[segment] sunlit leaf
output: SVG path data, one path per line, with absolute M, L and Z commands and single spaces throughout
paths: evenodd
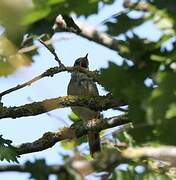
M 65 0 L 48 0 L 47 4 L 52 5 L 62 3 L 67 1 Z
M 18 53 L 17 49 L 16 48 L 11 41 L 6 38 L 5 36 L 1 36 L 0 39 L 0 76 L 6 76 L 14 72 L 19 68 L 25 66 L 30 65 L 31 61 L 24 54 Z
M 67 150 L 70 150 L 76 147 L 77 143 L 76 140 L 72 139 L 74 140 L 65 140 L 61 142 L 62 149 L 63 148 Z
M 135 168 L 135 165 L 131 165 L 127 167 L 127 170 L 116 170 L 118 171 L 114 172 L 112 178 L 111 176 L 111 180 L 117 180 L 115 179 L 122 180 L 129 180 L 133 179 L 148 180 L 156 180 L 154 179 L 159 180 L 171 180 L 171 178 L 163 173 L 161 171 L 160 173 L 158 172 L 153 171 L 148 169 L 149 170 L 145 170 L 145 169 L 144 167 L 144 172 L 138 173 Z
M 176 102 L 176 85 L 175 87 L 176 81 L 176 73 L 168 72 L 169 73 L 163 72 L 159 73 L 158 73 L 156 77 L 156 81 L 158 86 L 156 89 L 154 89 L 148 102 L 146 105 L 147 112 L 147 116 L 148 122 L 158 122 L 162 123 L 165 118 L 171 118 L 175 117 L 174 112 L 173 114 L 174 104 L 172 104 Z
M 80 118 L 73 112 L 71 112 L 68 116 L 70 120 L 74 122 L 80 120 Z
M 22 25 L 28 25 L 40 20 L 43 19 L 48 16 L 51 10 L 49 7 L 44 7 L 40 9 L 36 9 L 31 12 L 22 19 L 21 22 Z
M 18 158 L 18 155 L 16 151 L 16 148 L 10 144 L 13 142 L 10 140 L 4 139 L 3 140 L 2 135 L 0 135 L 0 159 L 1 161 L 6 160 L 9 162 L 11 161 L 14 162 L 18 163 L 17 156 Z

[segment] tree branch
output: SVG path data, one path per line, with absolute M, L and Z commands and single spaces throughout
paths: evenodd
M 94 110 L 99 111 L 106 110 L 111 108 L 116 107 L 123 105 L 125 105 L 123 103 L 111 98 L 112 97 L 106 96 L 98 96 L 94 97 L 84 96 L 64 96 L 62 97 L 61 97 L 49 99 L 44 100 L 39 102 L 35 102 L 27 104 L 21 106 L 7 107 L 3 106 L 2 108 L 0 105 L 0 119 L 5 118 L 16 118 L 21 117 L 38 115 L 44 113 L 48 112 L 55 109 L 73 106 L 82 106 L 87 107 Z
M 84 176 L 96 171 L 102 171 L 111 172 L 118 165 L 122 163 L 125 163 L 136 162 L 136 159 L 145 158 L 153 158 L 158 160 L 167 161 L 171 162 L 168 167 L 170 168 L 176 166 L 175 160 L 176 158 L 176 147 L 172 146 L 162 146 L 160 147 L 152 147 L 132 148 L 128 148 L 120 153 L 120 152 L 110 149 L 106 151 L 96 154 L 96 158 L 94 160 L 88 161 L 79 155 L 75 154 L 72 158 L 69 158 L 67 162 L 69 165 L 71 167 L 83 176 Z M 14 166 L 8 165 L 3 165 L 5 166 L 0 166 L 0 172 L 10 171 L 25 172 L 29 172 L 29 168 L 28 170 L 25 165 L 12 165 Z M 51 165 L 53 166 L 47 166 L 48 172 L 50 174 L 57 174 L 66 171 L 65 166 Z
M 93 41 L 99 44 L 116 51 L 118 50 L 118 45 L 120 41 L 121 43 L 121 41 L 116 39 L 105 33 L 97 31 L 95 28 L 85 23 L 79 23 L 79 26 L 81 30 L 81 33 L 78 33 L 76 34 L 91 41 Z
M 39 80 L 45 77 L 53 77 L 55 74 L 67 71 L 68 72 L 80 72 L 86 74 L 90 77 L 92 77 L 94 81 L 98 82 L 99 84 L 101 83 L 100 76 L 97 72 L 98 71 L 91 71 L 84 69 L 86 68 L 76 67 L 65 67 L 63 66 L 57 67 L 58 66 L 51 68 L 47 70 L 41 74 L 26 82 L 20 85 L 18 85 L 2 92 L 0 94 L 0 99 L 3 96 L 12 92 L 30 85 L 38 80 Z
M 124 42 L 120 40 L 118 40 L 112 37 L 106 33 L 101 32 L 97 31 L 94 27 L 90 25 L 85 23 L 80 22 L 78 23 L 81 30 L 81 34 L 79 31 L 73 31 L 68 28 L 57 29 L 53 29 L 57 32 L 58 30 L 59 32 L 61 31 L 65 32 L 74 33 L 77 35 L 99 44 L 116 51 L 118 50 L 118 46 L 119 42 Z M 33 46 L 26 47 L 19 49 L 18 53 L 28 53 L 28 52 L 36 50 L 39 47 L 35 45 L 31 45 Z M 51 44 L 51 40 L 47 40 L 49 41 L 45 41 L 46 46 L 47 45 Z M 64 40 L 67 38 L 63 38 Z
M 36 51 L 38 49 L 42 47 L 42 45 L 30 45 L 28 46 L 23 47 L 17 51 L 19 52 L 17 53 L 28 53 L 32 51 Z M 52 39 L 49 39 L 43 42 L 47 45 L 47 46 L 52 44 L 52 43 L 68 40 L 72 38 L 65 37 L 61 37 L 59 38 L 55 38 L 51 40 Z
M 127 1 L 123 3 L 124 7 L 127 8 L 134 10 L 142 11 L 147 12 L 149 10 L 150 6 L 148 3 L 144 2 L 139 2 L 135 3 L 128 1 Z
M 64 128 L 60 130 L 57 132 L 48 132 L 44 134 L 41 138 L 31 143 L 26 143 L 22 144 L 17 147 L 16 146 L 17 153 L 20 155 L 35 152 L 41 151 L 53 147 L 57 142 L 68 139 L 79 138 L 93 131 L 94 132 L 99 132 L 106 129 L 118 126 L 125 124 L 130 123 L 126 115 L 120 115 L 122 116 L 111 117 L 113 118 L 99 119 L 94 119 L 87 122 L 85 121 L 80 121 L 76 122 L 69 128 Z
M 79 22 L 78 25 L 81 30 L 81 32 L 76 31 L 72 31 L 69 27 L 67 28 L 59 27 L 61 26 L 57 25 L 57 21 L 55 21 L 55 23 L 53 27 L 54 31 L 61 31 L 73 33 L 77 34 L 77 35 L 87 39 L 91 41 L 93 41 L 108 48 L 116 51 L 118 50 L 118 46 L 119 42 L 124 42 L 120 40 L 117 40 L 109 35 L 105 33 L 97 31 L 95 28 L 85 23 L 83 23 Z M 57 17 L 56 18 L 57 20 Z
M 103 153 L 105 152 L 98 153 L 95 159 L 93 160 L 87 160 L 82 156 L 78 153 L 76 152 L 73 157 L 68 158 L 65 164 L 63 165 L 45 165 L 38 173 L 38 174 L 43 173 L 41 174 L 48 175 L 53 174 L 60 175 L 60 173 L 64 173 L 70 174 L 70 171 L 68 171 L 68 167 L 77 173 L 82 177 L 83 177 L 91 173 L 96 171 L 97 172 L 104 171 L 111 172 L 118 165 L 122 163 L 128 163 L 131 161 L 128 159 L 123 157 L 118 153 L 114 151 L 110 151 L 110 152 Z M 33 166 L 32 170 L 28 168 L 28 164 L 22 165 L 6 165 L 0 166 L 0 172 L 16 171 L 17 172 L 25 172 L 31 173 L 36 170 L 35 169 L 35 162 L 29 165 L 33 165 Z M 45 171 L 47 172 L 42 172 Z
M 11 171 L 20 172 L 28 172 L 28 173 L 30 172 L 28 167 L 27 167 L 24 165 L 2 165 L 4 166 L 0 166 L 0 172 L 13 172 Z M 64 166 L 54 165 L 49 165 L 51 166 L 47 166 L 47 172 L 48 176 L 50 174 L 57 174 L 62 172 L 66 170 Z
M 57 31 L 61 32 L 60 31 L 66 32 L 73 33 L 77 35 L 82 37 L 99 44 L 116 51 L 119 49 L 119 43 L 123 42 L 125 41 L 119 40 L 118 40 L 112 37 L 106 33 L 101 32 L 97 31 L 94 27 L 90 25 L 85 23 L 80 22 L 78 23 L 80 30 L 81 28 L 81 33 L 78 31 L 73 31 L 69 28 L 59 28 L 61 29 L 54 28 L 54 29 L 57 33 Z M 27 47 L 26 47 L 19 49 L 18 53 L 27 53 L 34 50 L 38 49 L 38 46 L 34 45 L 31 46 Z M 47 40 L 49 41 L 45 41 L 46 46 L 47 45 L 51 44 L 51 40 Z M 53 27 L 56 25 L 55 23 Z M 63 38 L 64 40 L 67 38 Z
M 175 165 L 176 167 L 176 147 L 172 146 L 162 146 L 158 147 L 147 147 L 131 148 L 127 148 L 127 149 L 122 152 L 124 153 L 122 153 L 124 157 L 132 159 L 139 159 L 144 157 L 147 158 L 153 158 L 159 160 L 173 162 Z
M 2 165 L 4 166 L 0 166 L 0 172 L 16 171 L 19 172 L 27 172 L 29 171 L 25 170 L 25 166 L 21 165 Z

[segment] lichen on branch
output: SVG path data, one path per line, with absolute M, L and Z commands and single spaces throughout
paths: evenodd
M 62 96 L 64 97 L 60 97 L 49 99 L 44 100 L 39 102 L 34 102 L 29 104 L 21 105 L 23 106 L 5 107 L 1 106 L 0 109 L 0 119 L 5 118 L 16 118 L 21 117 L 38 115 L 44 113 L 48 112 L 55 109 L 73 106 L 82 106 L 99 111 L 106 110 L 112 108 L 118 107 L 122 105 L 124 105 L 124 103 L 118 101 L 108 96 L 99 96 L 95 97 L 83 96 Z
M 87 122 L 83 121 L 78 121 L 71 125 L 71 127 L 67 128 L 63 128 L 61 129 L 56 132 L 49 132 L 45 133 L 42 137 L 35 141 L 31 143 L 25 143 L 18 146 L 16 148 L 18 155 L 41 151 L 52 147 L 53 146 L 58 142 L 63 140 L 70 139 L 79 138 L 91 132 L 89 131 L 99 132 L 106 129 L 130 123 L 130 121 L 126 115 L 119 115 L 121 116 L 110 117 L 112 118 L 98 119 L 94 119 Z M 91 121 L 94 121 L 94 123 L 91 123 Z

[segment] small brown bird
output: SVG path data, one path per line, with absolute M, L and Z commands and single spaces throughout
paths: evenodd
M 71 79 L 68 86 L 68 95 L 74 95 L 97 96 L 98 94 L 98 90 L 92 78 L 88 77 L 86 74 L 78 72 L 73 72 L 71 75 Z M 92 110 L 88 108 L 76 106 L 72 107 L 71 106 L 72 111 L 81 119 L 85 121 L 91 120 L 91 119 L 100 117 L 100 112 Z M 90 151 L 91 156 L 93 157 L 94 153 L 100 151 L 100 140 L 99 133 L 94 133 L 90 132 L 88 135 L 88 139 Z M 88 61 L 88 54 L 85 55 L 87 56 L 79 58 L 75 60 L 74 66 L 77 66 L 88 69 L 89 62 Z

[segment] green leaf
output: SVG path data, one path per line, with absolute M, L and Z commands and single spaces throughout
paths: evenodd
M 176 17 L 175 13 L 176 11 L 176 6 L 174 5 L 176 5 L 174 0 L 167 0 L 169 1 L 161 0 L 155 0 L 153 4 L 157 7 L 157 8 L 166 10 L 170 15 L 171 13 L 171 16 Z
M 143 174 L 143 176 L 141 176 L 141 179 L 144 180 L 171 180 L 171 178 L 165 174 L 161 174 L 156 172 L 149 171 L 149 172 Z
M 4 139 L 3 140 L 2 135 L 0 135 L 0 159 L 1 161 L 6 160 L 9 162 L 11 161 L 14 162 L 18 163 L 17 157 L 19 157 L 16 151 L 16 148 L 10 144 L 13 142 L 10 140 Z
M 158 87 L 153 90 L 149 99 L 145 106 L 147 114 L 147 118 L 148 122 L 152 122 L 159 123 L 163 122 L 163 120 L 168 119 L 175 117 L 176 117 L 176 115 L 174 112 L 175 108 L 176 96 L 176 73 L 174 72 L 159 72 L 156 76 L 156 82 L 158 86 Z
M 148 96 L 151 90 L 150 88 L 145 86 L 143 81 L 147 78 L 148 74 L 147 69 L 140 69 L 136 66 L 128 67 L 128 65 L 124 63 L 122 66 L 118 66 L 112 63 L 109 63 L 109 67 L 106 69 L 101 69 L 101 80 L 103 85 L 106 89 L 107 90 L 111 92 L 116 99 L 124 102 L 128 104 L 129 106 L 129 118 L 134 122 L 144 120 L 145 116 L 145 111 L 143 108 L 143 102 Z
M 48 0 L 47 4 L 49 5 L 53 5 L 65 2 L 67 0 Z
M 4 36 L 0 36 L 0 76 L 6 76 L 16 71 L 16 69 L 17 69 L 24 66 L 30 65 L 31 62 L 30 61 L 24 54 L 19 53 L 14 45 L 8 38 Z
M 15 69 L 9 62 L 6 57 L 0 56 L 0 76 L 6 76 L 14 72 L 15 70 Z
M 63 180 L 61 179 L 66 180 L 82 180 L 82 176 L 81 173 L 78 173 L 80 172 L 74 169 L 68 164 L 65 166 L 65 171 L 62 172 L 57 175 L 57 180 Z
M 76 147 L 77 144 L 76 140 L 72 139 L 73 140 L 65 140 L 60 142 L 60 143 L 63 149 L 64 148 L 66 150 L 70 150 Z
M 126 14 L 128 13 L 123 13 L 115 17 L 116 22 L 108 22 L 104 24 L 108 26 L 108 30 L 107 32 L 114 36 L 118 36 L 119 34 L 123 34 L 130 30 L 131 30 L 136 27 L 140 25 L 145 21 L 144 18 L 139 18 L 133 19 L 135 18 L 131 18 Z M 128 25 L 125 25 L 126 24 Z
M 21 21 L 21 24 L 24 25 L 28 25 L 40 20 L 43 19 L 48 16 L 51 11 L 51 8 L 49 7 L 44 7 L 40 9 L 35 9 L 31 12 L 26 15 Z
M 102 2 L 106 4 L 110 4 L 114 3 L 115 0 L 100 0 L 98 1 Z
M 136 179 L 143 180 L 171 180 L 171 178 L 165 174 L 161 172 L 156 172 L 150 169 L 145 170 L 146 168 L 144 170 L 144 172 L 138 173 L 137 172 L 135 168 L 136 168 L 136 167 L 135 163 L 134 165 L 128 165 L 127 171 L 119 170 L 118 170 L 114 172 L 113 173 L 113 177 L 112 175 L 111 180 L 117 180 L 115 179 L 122 180 L 132 180 Z
M 7 76 L 13 73 L 19 68 L 21 67 L 30 65 L 31 63 L 27 57 L 28 56 L 24 56 L 26 55 L 15 53 L 17 54 L 14 54 L 8 57 L 9 56 L 6 56 L 0 55 L 0 76 Z
M 66 150 L 70 150 L 76 147 L 77 146 L 82 144 L 83 143 L 87 142 L 87 138 L 84 136 L 78 139 L 66 140 L 60 142 L 60 143 L 63 149 L 64 148 Z
M 133 34 L 133 37 L 130 37 L 126 36 L 126 40 L 124 41 L 119 41 L 117 48 L 118 53 L 123 57 L 128 59 L 132 61 L 136 65 L 140 68 L 144 67 L 145 66 L 150 66 L 151 71 L 156 69 L 158 67 L 159 63 L 153 62 L 150 57 L 154 54 L 160 56 L 162 53 L 160 49 L 161 47 L 157 45 L 155 45 L 157 44 L 146 39 L 139 38 L 136 34 Z
M 48 180 L 48 174 L 49 176 L 48 169 L 48 165 L 47 167 L 45 160 L 43 159 L 39 159 L 41 160 L 37 160 L 34 162 L 33 163 L 28 161 L 25 164 L 26 170 L 31 173 L 31 175 L 30 179 L 35 178 L 33 179 L 40 180 Z
M 133 138 L 137 144 L 147 143 L 145 142 L 150 143 L 152 141 L 156 142 L 158 140 L 157 137 L 158 137 L 156 132 L 158 131 L 155 130 L 155 126 L 147 125 L 139 125 L 141 124 L 134 126 L 134 128 L 129 130 L 128 132 Z M 153 138 L 154 137 L 156 138 Z
M 50 37 L 53 35 L 53 31 L 52 30 L 53 22 L 55 22 L 47 19 L 44 19 L 40 20 L 32 24 L 28 30 L 27 33 L 34 36 L 38 35 L 36 36 L 41 36 L 41 34 L 45 34 Z
M 176 145 L 176 138 L 175 140 L 176 133 L 175 128 L 176 124 L 176 120 L 175 119 L 171 119 L 166 121 L 161 124 L 156 124 L 150 125 L 146 123 L 137 124 L 133 129 L 128 130 L 128 132 L 133 138 L 137 144 L 158 144 L 172 145 Z
M 73 11 L 74 12 L 78 15 L 82 15 L 87 16 L 93 13 L 97 13 L 98 11 L 98 1 L 92 0 L 77 1 L 67 0 L 68 5 L 67 9 L 69 9 L 69 11 Z
M 176 103 L 174 102 L 175 103 L 171 103 L 169 106 L 168 110 L 167 110 L 165 115 L 166 117 L 166 119 L 170 119 L 176 117 Z
M 79 121 L 81 119 L 72 111 L 68 116 L 69 119 L 74 122 L 77 121 Z
M 118 130 L 120 131 L 115 134 L 115 138 L 116 138 L 121 142 L 127 144 L 128 146 L 132 146 L 133 144 L 133 137 L 132 139 L 131 135 L 128 134 L 127 131 L 123 130 Z
M 32 1 L 35 6 L 35 7 L 39 7 L 43 6 L 48 2 L 45 0 L 32 0 Z

